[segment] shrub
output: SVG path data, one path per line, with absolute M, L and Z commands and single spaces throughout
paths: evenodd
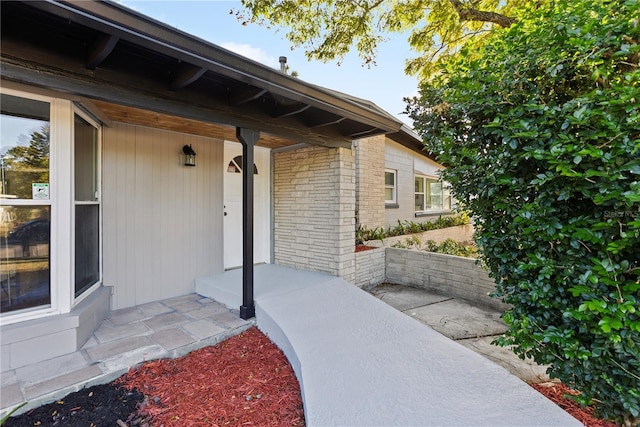
M 558 0 L 538 3 L 522 13 L 517 24 L 461 51 L 460 55 L 443 66 L 440 76 L 422 88 L 420 98 L 413 100 L 408 110 L 430 151 L 439 154 L 439 161 L 448 165 L 442 177 L 453 186 L 453 193 L 475 217 L 477 241 L 497 286 L 496 295 L 512 306 L 503 316 L 510 329 L 499 344 L 514 345 L 514 351 L 523 358 L 530 357 L 540 364 L 550 364 L 549 374 L 581 392 L 578 401 L 595 404 L 596 414 L 627 426 L 640 423 L 640 133 L 640 1 Z

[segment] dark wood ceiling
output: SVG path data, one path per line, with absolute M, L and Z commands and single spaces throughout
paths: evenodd
M 2 78 L 74 94 L 96 100 L 96 104 L 113 120 L 126 120 L 130 122 L 235 139 L 235 126 L 261 131 L 261 144 L 274 147 L 304 142 L 332 146 L 347 146 L 352 139 L 399 131 L 401 123 L 371 104 L 311 85 L 179 31 L 111 2 L 65 2 L 53 1 L 1 2 L 2 60 Z

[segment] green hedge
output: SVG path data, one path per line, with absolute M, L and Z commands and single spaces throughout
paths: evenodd
M 513 306 L 503 317 L 510 328 L 500 344 L 513 346 L 517 354 L 551 366 L 548 373 L 583 393 L 576 400 L 595 405 L 596 414 L 626 426 L 640 423 L 640 1 L 558 0 L 538 3 L 521 12 L 518 23 L 462 50 L 458 56 L 444 65 L 439 76 L 421 88 L 421 93 L 407 108 L 427 146 L 448 167 L 442 177 L 453 186 L 453 194 L 474 216 L 478 243 L 497 286 L 496 295 Z

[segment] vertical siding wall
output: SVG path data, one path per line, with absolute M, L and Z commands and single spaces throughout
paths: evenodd
M 384 179 L 385 159 L 385 138 L 382 134 L 374 137 L 361 139 L 354 142 L 356 157 L 356 208 L 358 212 L 359 224 L 372 229 L 385 226 L 385 183 Z
M 274 153 L 274 241 L 275 263 L 315 271 L 323 272 L 339 276 L 349 281 L 353 281 L 355 277 L 354 245 L 355 241 L 355 158 L 350 149 L 332 149 L 320 147 L 307 147 L 296 150 Z
M 222 272 L 222 208 L 223 192 L 222 169 L 223 141 L 119 123 L 114 123 L 112 128 L 104 128 L 103 157 L 103 269 L 104 285 L 113 286 L 112 308 L 117 309 L 193 292 L 196 277 Z M 186 167 L 181 153 L 184 144 L 191 144 L 196 152 L 196 167 Z

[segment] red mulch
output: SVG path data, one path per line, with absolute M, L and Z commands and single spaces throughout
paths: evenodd
M 617 427 L 615 423 L 602 420 L 595 418 L 593 414 L 594 411 L 592 407 L 584 407 L 565 395 L 578 395 L 579 392 L 569 389 L 565 384 L 548 382 L 539 384 L 531 384 L 531 386 L 551 400 L 575 418 L 581 422 L 587 427 Z
M 299 385 L 292 369 L 283 353 L 264 335 L 257 328 L 253 327 L 239 335 L 226 340 L 215 346 L 196 350 L 179 359 L 166 359 L 149 362 L 129 372 L 117 381 L 126 388 L 139 390 L 148 397 L 148 403 L 141 408 L 140 413 L 150 418 L 150 425 L 159 426 L 304 426 L 304 415 Z
M 356 245 L 355 248 L 355 252 L 361 252 L 363 251 L 375 249 L 376 247 L 369 246 L 365 245 Z

